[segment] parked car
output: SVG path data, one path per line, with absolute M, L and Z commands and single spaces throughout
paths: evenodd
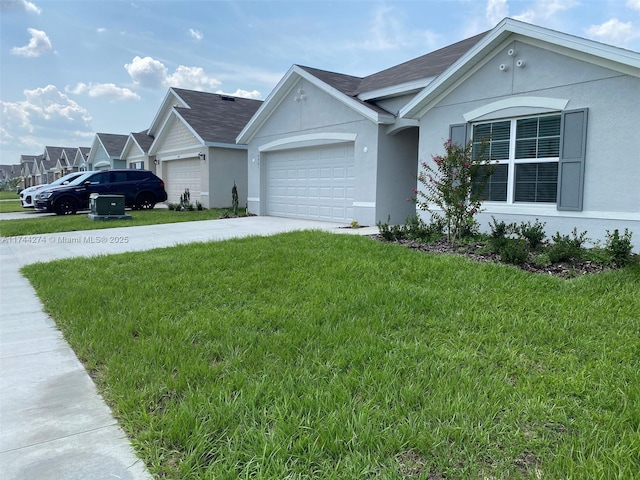
M 19 193 L 21 204 L 23 208 L 35 208 L 35 193 L 43 189 L 67 184 L 87 172 L 73 172 L 62 177 L 49 184 L 45 184 L 28 187 L 20 191 Z
M 153 209 L 156 203 L 167 201 L 167 194 L 162 180 L 150 171 L 134 169 L 121 169 L 119 170 L 112 170 L 89 172 L 77 178 L 67 185 L 44 189 L 37 193 L 35 209 L 39 211 L 54 212 L 59 215 L 75 214 L 79 210 L 85 210 L 89 208 L 89 198 L 92 193 L 115 195 L 123 195 L 125 199 L 125 206 L 134 209 Z

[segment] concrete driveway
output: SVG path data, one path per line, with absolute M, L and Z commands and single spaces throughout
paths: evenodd
M 379 231 L 376 227 L 351 229 L 342 224 L 269 217 L 247 217 L 241 218 L 75 232 L 0 238 L 0 472 L 3 480 L 114 479 L 138 480 L 152 478 L 143 463 L 135 454 L 129 442 L 81 364 L 56 327 L 54 322 L 45 312 L 31 285 L 19 272 L 20 267 L 32 263 L 72 257 L 101 255 L 144 250 L 194 242 L 216 241 L 255 235 L 271 235 L 288 231 L 314 229 L 338 233 L 368 235 Z M 15 218 L 20 214 L 1 214 L 0 219 Z

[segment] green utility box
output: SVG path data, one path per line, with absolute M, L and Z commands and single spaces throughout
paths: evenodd
M 132 219 L 131 215 L 125 215 L 125 197 L 121 195 L 105 195 L 94 193 L 90 195 L 90 211 L 89 218 L 96 220 L 121 219 Z

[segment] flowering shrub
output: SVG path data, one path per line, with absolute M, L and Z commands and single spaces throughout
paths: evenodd
M 481 211 L 481 195 L 494 168 L 488 158 L 484 158 L 484 151 L 486 146 L 483 142 L 479 152 L 472 154 L 472 141 L 465 146 L 455 145 L 450 139 L 444 143 L 445 154 L 432 156 L 434 164 L 430 164 L 425 161 L 421 162 L 421 170 L 418 176 L 418 181 L 423 185 L 424 189 L 414 189 L 415 199 L 418 209 L 431 212 L 433 220 L 444 219 L 448 241 L 454 243 L 464 236 L 465 232 L 469 230 L 469 226 L 475 223 L 475 215 Z M 441 211 L 442 215 L 436 212 Z

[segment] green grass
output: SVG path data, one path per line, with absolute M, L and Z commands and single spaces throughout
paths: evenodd
M 99 229 L 183 222 L 217 219 L 224 213 L 225 209 L 213 209 L 177 212 L 158 208 L 158 209 L 138 211 L 126 211 L 134 218 L 126 220 L 95 221 L 87 218 L 87 213 L 82 213 L 67 216 L 37 215 L 33 218 L 0 221 L 0 236 L 15 236 Z M 244 215 L 244 209 L 240 209 L 240 214 Z
M 462 257 L 424 254 L 364 237 L 300 231 L 278 236 L 174 247 L 141 253 L 31 265 L 23 270 L 79 357 L 85 364 L 155 478 L 277 479 L 290 478 L 347 479 L 375 478 L 472 479 L 633 479 L 640 468 L 640 266 L 569 280 L 531 274 L 505 265 L 475 263 Z
M 0 200 L 0 213 L 5 213 L 18 212 L 27 211 L 21 205 L 20 199 L 12 199 L 10 200 Z
M 19 195 L 14 192 L 16 191 L 9 191 L 3 190 L 1 191 L 0 192 L 0 200 L 14 200 L 19 199 Z

